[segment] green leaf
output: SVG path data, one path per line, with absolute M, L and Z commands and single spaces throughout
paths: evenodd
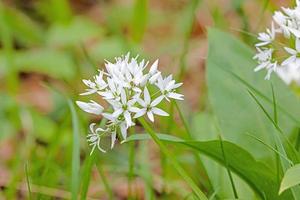
M 147 25 L 148 11 L 148 0 L 135 0 L 133 8 L 132 25 L 132 36 L 134 40 L 138 42 L 142 39 Z
M 171 140 L 165 139 L 170 137 L 169 135 L 161 134 L 157 134 L 160 140 L 162 140 L 178 144 L 182 144 L 186 146 L 204 154 L 216 161 L 220 163 L 221 165 L 226 166 L 227 161 L 227 167 L 245 181 L 262 199 L 270 199 L 274 200 L 279 199 L 291 199 L 291 193 L 285 193 L 278 197 L 278 190 L 279 186 L 277 182 L 276 176 L 276 172 L 271 168 L 261 162 L 256 160 L 249 152 L 233 143 L 227 141 L 223 141 L 223 148 L 226 155 L 231 155 L 226 157 L 226 162 L 224 159 L 220 141 L 216 140 L 204 142 L 196 141 L 184 141 L 171 135 Z M 126 142 L 130 141 L 150 139 L 150 136 L 147 134 L 140 134 L 136 135 L 132 135 L 127 138 Z
M 47 49 L 37 49 L 33 50 L 21 51 L 14 52 L 14 62 L 15 66 L 18 71 L 27 72 L 36 72 L 41 73 L 57 78 L 70 79 L 74 77 L 75 73 L 75 66 L 70 55 L 66 53 L 55 50 Z M 5 69 L 7 67 L 5 64 L 5 58 L 2 52 L 0 52 L 0 69 L 3 68 Z
M 53 24 L 50 28 L 47 34 L 47 37 L 46 41 L 48 45 L 55 46 L 65 46 L 78 45 L 83 42 L 87 41 L 88 39 L 92 39 L 97 38 L 102 35 L 102 29 L 95 23 L 90 20 L 87 19 L 82 17 L 78 17 L 73 19 L 70 23 L 66 24 Z
M 6 7 L 5 9 L 6 19 L 10 30 L 12 34 L 17 40 L 19 42 L 23 44 L 24 45 L 28 45 L 28 46 L 42 43 L 43 39 L 43 32 L 39 25 L 22 12 L 16 9 L 14 9 L 10 7 Z
M 79 175 L 80 165 L 80 151 L 79 132 L 79 122 L 77 114 L 73 103 L 69 100 L 69 106 L 71 111 L 72 121 L 73 133 L 72 152 L 72 169 L 71 184 L 72 198 L 73 200 L 78 199 L 79 189 L 79 179 L 80 173 Z
M 300 184 L 300 164 L 298 164 L 288 169 L 285 173 L 280 186 L 279 193 L 280 194 L 286 190 Z
M 209 29 L 209 52 L 207 62 L 207 74 L 209 97 L 211 104 L 216 115 L 221 129 L 225 139 L 240 145 L 251 153 L 257 158 L 271 158 L 272 154 L 264 149 L 265 147 L 246 136 L 246 133 L 250 133 L 260 138 L 266 143 L 273 146 L 272 134 L 277 134 L 276 130 L 247 92 L 248 88 L 259 97 L 259 99 L 269 113 L 273 113 L 273 107 L 272 92 L 269 81 L 264 81 L 265 72 L 254 73 L 253 69 L 255 68 L 256 64 L 252 58 L 254 53 L 251 49 L 230 35 L 219 30 L 215 29 Z M 278 123 L 284 134 L 289 134 L 299 122 L 298 117 L 300 114 L 300 103 L 298 99 L 282 81 L 277 78 L 275 74 L 272 77 L 272 82 L 276 91 L 276 101 L 277 109 Z M 275 163 L 270 162 L 271 166 Z

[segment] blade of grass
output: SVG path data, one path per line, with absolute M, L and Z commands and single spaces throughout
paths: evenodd
M 261 109 L 267 117 L 270 120 L 277 130 L 283 136 L 285 136 L 283 132 L 280 128 L 278 124 L 273 120 L 266 110 L 253 93 L 249 90 L 248 91 L 249 93 Z M 284 146 L 280 138 L 276 133 L 274 136 L 275 143 L 278 147 L 280 152 L 287 156 Z M 284 160 L 281 159 L 281 165 L 284 171 L 285 171 L 294 165 L 294 163 L 292 163 L 292 165 Z M 292 188 L 291 190 L 293 195 L 295 199 L 299 199 L 297 197 L 299 196 L 300 192 L 300 190 L 297 188 Z M 291 143 L 290 145 L 288 138 L 284 137 L 286 140 L 289 147 L 290 147 Z M 276 106 L 277 105 L 273 103 L 273 105 L 274 105 Z M 275 97 L 275 95 L 272 96 Z M 294 148 L 293 145 L 292 148 Z
M 131 196 L 133 195 L 132 186 L 132 181 L 134 177 L 135 160 L 135 142 L 133 141 L 129 143 L 129 164 L 128 168 L 129 166 L 128 173 L 128 189 L 129 199 L 135 199 L 136 197 Z M 130 129 L 130 135 L 134 134 L 133 133 L 132 129 Z
M 194 22 L 195 14 L 197 8 L 201 0 L 191 0 L 190 3 L 186 9 L 186 14 L 184 15 L 185 19 L 185 27 L 184 27 L 183 49 L 179 59 L 180 65 L 179 64 L 180 70 L 178 75 L 178 79 L 181 80 L 182 80 L 183 77 L 186 70 L 186 55 L 188 51 L 189 45 L 189 40 L 191 35 Z
M 132 37 L 134 41 L 139 42 L 142 40 L 146 28 L 148 16 L 148 0 L 135 0 L 133 7 L 132 26 Z
M 213 191 L 213 187 L 211 182 L 210 181 L 207 171 L 204 166 L 200 157 L 196 152 L 193 152 L 194 158 L 195 158 L 198 169 L 201 173 L 202 172 L 204 173 L 200 175 L 204 176 L 200 178 L 203 178 L 200 180 L 202 184 L 209 192 Z M 179 114 L 181 120 L 183 124 L 187 134 L 187 139 L 189 140 L 193 140 L 193 136 L 189 128 L 187 121 L 186 121 L 182 111 L 177 103 L 178 102 L 174 102 L 174 104 Z
M 106 192 L 108 192 L 108 194 L 109 200 L 113 200 L 114 198 L 111 186 L 110 185 L 108 182 L 108 181 L 104 173 L 102 166 L 98 161 L 96 165 L 100 176 L 103 182 L 103 184 L 105 188 Z
M 28 169 L 28 164 L 26 163 L 24 167 L 25 171 L 26 179 L 26 183 L 28 191 L 28 199 L 31 200 L 32 198 L 32 194 L 29 180 Z
M 247 134 L 247 135 L 256 140 L 265 146 L 269 149 L 273 151 L 277 156 L 279 156 L 284 159 L 292 165 L 294 163 L 291 160 L 277 150 L 278 147 L 276 145 L 275 148 L 269 145 L 259 138 L 254 135 L 250 134 Z
M 224 68 L 219 68 L 222 70 L 230 74 L 237 80 L 244 85 L 253 92 L 259 96 L 263 99 L 267 101 L 268 103 L 273 104 L 272 99 L 271 99 L 258 90 L 249 83 L 233 72 Z M 297 124 L 300 124 L 300 120 L 299 120 L 292 115 L 283 107 L 279 105 L 278 104 L 277 108 L 281 111 L 288 117 Z
M 148 159 L 149 157 L 149 148 L 147 144 L 147 141 L 142 141 L 140 146 L 139 144 L 139 148 L 138 150 L 139 154 L 139 170 L 140 175 L 144 181 L 145 185 L 145 200 L 150 200 L 155 199 L 153 188 L 153 180 L 152 175 L 150 162 L 152 162 Z
M 87 194 L 90 182 L 90 180 L 92 169 L 94 163 L 96 158 L 96 154 L 95 153 L 87 157 L 83 165 L 82 180 L 81 196 L 81 200 L 85 200 L 87 198 Z
M 83 170 L 82 175 L 82 183 L 81 194 L 81 198 L 82 200 L 86 199 L 89 186 L 90 182 L 90 178 L 93 166 L 95 163 L 97 154 L 95 153 L 93 153 L 93 154 L 87 157 L 85 161 Z M 100 123 L 100 126 L 103 126 L 106 122 L 107 120 L 104 118 L 103 118 Z M 108 193 L 110 192 L 108 191 L 107 191 Z
M 220 145 L 222 152 L 223 157 L 225 164 L 226 168 L 230 181 L 233 191 L 235 199 L 239 199 L 235 185 L 231 172 L 229 168 L 229 167 L 226 157 L 224 149 L 223 142 L 221 135 L 219 137 Z
M 145 129 L 150 136 L 151 136 L 155 143 L 159 146 L 160 150 L 164 153 L 171 162 L 173 166 L 185 181 L 191 188 L 200 200 L 207 200 L 207 198 L 205 195 L 199 188 L 195 183 L 189 176 L 187 173 L 181 166 L 175 158 L 175 157 L 166 147 L 158 137 L 157 137 L 155 132 L 154 131 L 146 121 L 142 118 L 140 118 L 139 121 Z
M 7 85 L 7 89 L 11 94 L 15 94 L 17 92 L 18 88 L 18 75 L 15 68 L 14 63 L 14 59 L 13 38 L 7 18 L 6 10 L 4 5 L 1 0 L 0 3 L 0 32 L 1 42 L 3 46 L 5 58 L 6 65 L 6 69 L 5 69 L 7 74 L 6 77 Z
M 271 85 L 272 92 L 273 104 L 273 112 L 274 116 L 273 119 L 274 117 L 274 121 L 278 126 L 278 119 L 277 106 L 275 94 L 274 88 L 272 84 Z
M 79 175 L 80 165 L 80 151 L 79 132 L 79 122 L 78 118 L 74 105 L 71 100 L 68 100 L 69 107 L 71 111 L 72 121 L 73 134 L 72 149 L 72 166 L 71 185 L 72 199 L 75 200 L 78 198 L 79 192 L 79 179 L 80 173 Z

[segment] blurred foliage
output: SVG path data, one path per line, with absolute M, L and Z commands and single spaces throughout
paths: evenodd
M 254 163 L 262 162 L 277 170 L 278 177 L 283 178 L 283 170 L 276 168 L 276 154 L 245 134 L 254 134 L 268 145 L 274 145 L 272 135 L 276 131 L 247 92 L 247 89 L 254 89 L 267 96 L 260 98 L 268 112 L 272 112 L 271 93 L 270 85 L 263 81 L 260 75 L 251 73 L 253 66 L 252 53 L 246 45 L 252 45 L 255 39 L 254 35 L 266 25 L 272 10 L 290 2 L 251 0 L 167 0 L 163 1 L 155 0 L 42 0 L 5 0 L 0 3 L 0 199 L 29 199 L 26 183 L 30 185 L 32 199 L 70 199 L 78 194 L 83 199 L 197 199 L 169 162 L 152 142 L 147 141 L 137 142 L 132 145 L 118 145 L 106 154 L 96 153 L 89 157 L 89 148 L 85 140 L 89 123 L 101 121 L 98 117 L 87 115 L 72 107 L 72 115 L 67 101 L 82 98 L 77 95 L 84 89 L 81 79 L 91 77 L 97 69 L 103 67 L 103 62 L 130 51 L 152 61 L 159 58 L 162 71 L 171 72 L 183 81 L 186 100 L 181 105 L 186 122 L 192 131 L 189 136 L 174 105 L 164 108 L 174 114 L 169 118 L 160 118 L 155 127 L 160 131 L 182 138 L 201 141 L 216 140 L 220 134 L 236 146 L 229 146 L 229 153 L 236 155 L 229 160 L 235 166 L 229 166 L 234 173 L 233 177 L 238 193 L 245 199 L 261 199 L 259 190 L 268 191 L 267 185 L 253 185 L 257 177 L 250 179 L 246 174 L 248 162 L 240 167 L 243 158 L 249 156 Z M 233 198 L 232 188 L 228 176 L 228 165 L 220 157 L 220 147 L 216 148 L 207 142 L 193 148 L 202 152 L 193 154 L 185 146 L 166 144 L 193 179 L 210 199 Z M 283 130 L 292 141 L 296 141 L 299 109 L 299 102 L 278 79 L 273 81 L 278 98 L 279 118 Z M 245 44 L 217 30 L 213 31 L 209 34 L 209 47 L 208 70 L 204 60 L 207 53 L 207 39 L 206 28 L 211 26 L 217 27 L 233 34 L 243 40 Z M 233 76 L 239 76 L 254 88 L 239 81 Z M 286 190 L 282 198 L 289 197 L 290 190 Z M 134 158 L 130 157 L 130 149 L 135 151 Z M 78 128 L 71 124 L 78 119 Z M 109 141 L 104 139 L 105 146 L 109 148 Z M 270 195 L 275 195 L 276 189 L 272 188 Z M 252 166 L 259 172 L 259 166 Z M 210 158 L 219 160 L 221 165 Z M 230 70 L 234 75 L 223 70 Z M 75 135 L 74 128 L 78 129 Z

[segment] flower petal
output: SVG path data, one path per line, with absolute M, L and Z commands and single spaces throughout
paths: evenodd
M 162 116 L 169 116 L 169 114 L 161 109 L 157 108 L 158 107 L 154 107 L 151 109 L 154 114 Z

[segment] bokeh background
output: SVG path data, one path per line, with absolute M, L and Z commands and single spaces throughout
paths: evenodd
M 68 101 L 87 100 L 77 95 L 85 89 L 80 80 L 92 77 L 98 68 L 102 68 L 105 59 L 111 60 L 130 51 L 133 56 L 138 55 L 152 62 L 159 58 L 159 67 L 165 73 L 173 73 L 176 78 L 185 83 L 181 91 L 185 96 L 185 101 L 181 105 L 192 129 L 199 131 L 212 129 L 206 118 L 211 118 L 211 110 L 207 97 L 205 77 L 205 61 L 207 53 L 207 27 L 217 27 L 237 36 L 247 44 L 252 45 L 255 41 L 255 35 L 268 24 L 273 10 L 294 2 L 283 0 L 120 0 L 2 0 L 0 4 L 0 173 L 0 199 L 29 199 L 27 182 L 30 182 L 33 199 L 70 199 L 72 187 L 72 163 L 73 141 L 72 120 Z M 111 194 L 117 199 L 128 199 L 130 190 L 136 199 L 146 199 L 151 195 L 159 199 L 184 199 L 189 192 L 187 186 L 179 179 L 171 166 L 161 167 L 164 160 L 155 145 L 149 142 L 132 145 L 116 145 L 115 149 L 105 154 L 96 151 L 97 156 L 89 157 L 89 148 L 85 140 L 89 122 L 97 122 L 101 119 L 84 113 L 77 108 L 80 139 L 80 173 L 78 180 L 82 181 L 90 178 L 87 193 L 87 199 L 109 199 Z M 192 175 L 205 183 L 205 179 L 194 170 L 195 163 L 190 162 L 191 154 L 174 149 L 178 157 Z M 155 125 L 163 130 L 168 130 L 178 136 L 182 136 L 182 124 L 168 123 L 168 119 L 162 119 Z M 133 175 L 128 174 L 129 156 L 128 151 L 131 147 L 136 151 L 136 166 L 138 173 Z M 87 169 L 91 162 L 95 163 L 89 172 Z M 132 176 L 130 185 L 127 176 Z

